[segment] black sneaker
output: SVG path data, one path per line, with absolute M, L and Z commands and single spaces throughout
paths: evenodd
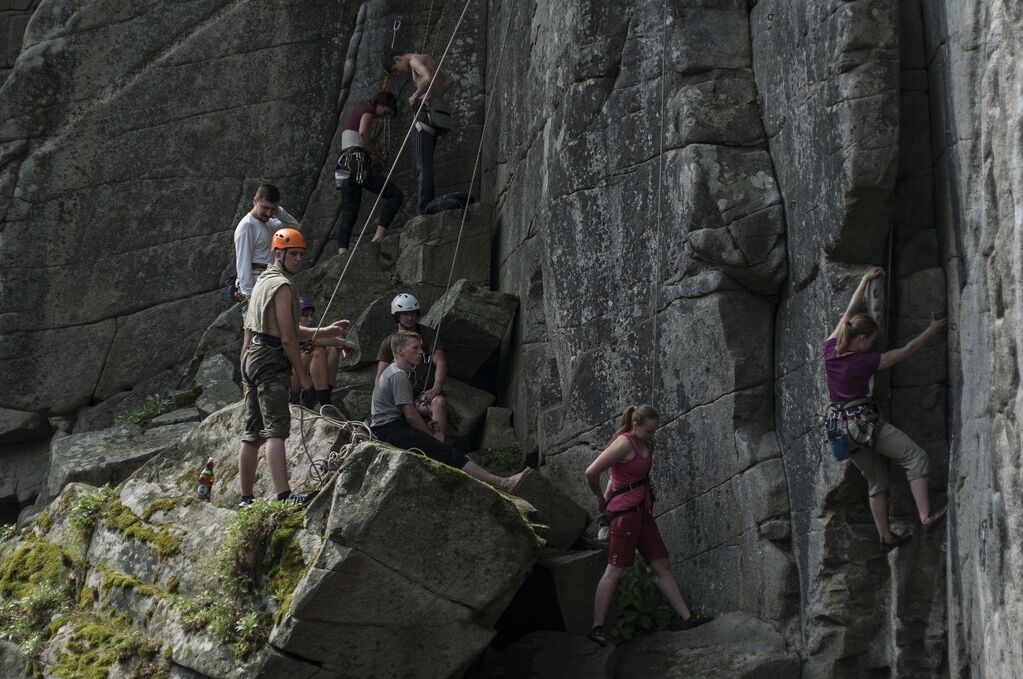
M 242 497 L 240 501 L 237 506 L 239 508 L 243 508 L 248 507 L 252 505 L 254 501 L 254 497 Z
M 679 616 L 673 616 L 667 627 L 667 630 L 675 632 L 688 630 L 710 622 L 713 618 L 697 614 L 691 614 L 690 618 L 684 619 Z
M 598 644 L 603 647 L 605 647 L 609 644 L 609 639 L 604 630 L 603 626 L 594 626 L 588 634 L 588 639 Z
M 886 554 L 907 543 L 912 539 L 912 535 L 902 535 L 892 532 L 893 542 L 887 542 L 881 539 L 880 546 L 881 552 Z

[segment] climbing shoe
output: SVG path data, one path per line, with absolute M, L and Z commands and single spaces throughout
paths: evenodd
M 694 613 L 688 619 L 684 619 L 679 616 L 673 616 L 667 627 L 668 631 L 676 632 L 688 630 L 710 622 L 713 618 Z
M 243 496 L 237 506 L 240 508 L 244 508 L 252 505 L 254 501 L 254 497 L 250 496 Z
M 923 526 L 925 532 L 931 532 L 942 524 L 947 514 L 947 505 L 940 509 L 931 513 L 929 516 L 929 521 L 925 524 Z
M 315 495 L 315 493 L 305 492 L 300 492 L 298 493 L 292 492 L 287 498 L 281 498 L 284 502 L 291 505 L 304 506 L 310 502 Z
M 892 535 L 894 539 L 892 542 L 886 542 L 881 539 L 880 546 L 881 552 L 886 554 L 903 545 L 910 541 L 912 537 L 911 535 L 900 535 L 892 531 Z
M 598 625 L 592 628 L 588 635 L 588 639 L 602 646 L 607 646 L 609 642 L 609 639 L 604 630 L 603 626 Z

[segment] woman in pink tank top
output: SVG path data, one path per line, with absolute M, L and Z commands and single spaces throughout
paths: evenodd
M 594 623 L 588 638 L 602 645 L 608 642 L 603 626 L 610 603 L 622 575 L 633 565 L 637 549 L 654 573 L 658 586 L 676 615 L 668 628 L 674 630 L 686 629 L 696 624 L 685 602 L 671 571 L 668 554 L 652 514 L 654 497 L 649 478 L 653 460 L 649 448 L 659 424 L 659 415 L 651 405 L 628 407 L 608 446 L 585 471 L 586 481 L 597 499 L 601 514 L 610 520 L 610 541 L 608 549 L 608 565 L 597 587 L 594 605 Z M 610 480 L 606 489 L 600 488 L 600 476 L 609 470 Z

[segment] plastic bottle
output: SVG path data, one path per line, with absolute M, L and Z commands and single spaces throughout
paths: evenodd
M 207 459 L 205 466 L 199 474 L 196 495 L 197 499 L 209 502 L 211 499 L 213 485 L 215 478 L 213 468 L 213 457 Z

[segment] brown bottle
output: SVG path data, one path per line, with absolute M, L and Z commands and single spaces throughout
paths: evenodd
M 207 459 L 205 466 L 199 475 L 196 496 L 200 500 L 209 502 L 211 499 L 212 489 L 215 478 L 213 468 L 213 457 Z

